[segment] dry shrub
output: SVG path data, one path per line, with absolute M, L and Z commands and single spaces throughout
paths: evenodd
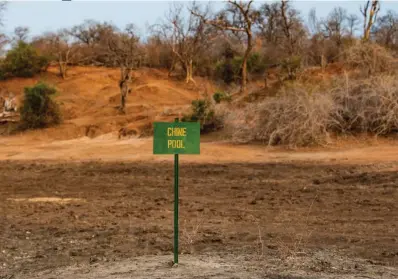
M 331 92 L 335 105 L 335 109 L 332 113 L 332 121 L 329 125 L 329 129 L 339 133 L 356 133 L 360 132 L 371 133 L 377 135 L 387 135 L 398 130 L 398 80 L 393 76 L 386 76 L 384 75 L 362 80 L 352 81 L 347 79 L 344 81 L 339 80 Z
M 248 104 L 244 109 L 230 112 L 225 119 L 225 126 L 230 133 L 234 142 L 245 143 L 252 141 L 262 141 L 269 145 L 281 145 L 298 146 L 321 145 L 327 143 L 331 133 L 345 134 L 366 132 L 378 135 L 387 135 L 398 130 L 398 81 L 392 76 L 383 75 L 369 79 L 351 81 L 347 78 L 337 80 L 327 89 L 321 87 L 313 88 L 296 83 L 291 86 L 282 88 L 278 96 L 267 98 L 258 104 Z
M 385 48 L 377 44 L 370 42 L 364 42 L 358 41 L 347 49 L 345 53 L 345 61 L 348 66 L 353 68 L 358 69 L 366 76 L 370 76 L 376 73 L 388 72 L 392 70 L 394 61 L 394 58 L 390 52 Z
M 208 98 L 203 98 L 205 99 L 200 99 L 192 101 L 191 110 L 192 110 L 190 114 L 185 115 L 182 119 L 183 122 L 200 122 L 201 126 L 201 133 L 207 133 L 213 131 L 220 130 L 223 126 L 223 122 L 224 112 L 217 108 L 221 107 L 225 107 L 221 104 L 216 105 Z
M 238 126 L 233 135 L 234 139 L 240 142 L 251 141 L 253 140 L 265 142 L 269 145 L 275 145 L 279 144 L 293 146 L 301 146 L 315 144 L 322 144 L 326 143 L 328 138 L 327 125 L 329 122 L 329 111 L 332 110 L 333 104 L 332 99 L 317 93 L 311 95 L 303 89 L 287 89 L 285 88 L 280 96 L 270 98 L 263 102 L 249 107 L 245 111 L 245 121 Z
M 144 124 L 140 129 L 141 129 L 139 137 L 141 138 L 153 136 L 154 131 L 153 126 L 153 124 L 149 122 L 149 123 Z
M 226 119 L 230 115 L 231 107 L 233 106 L 227 103 L 222 103 L 220 104 L 215 104 L 214 107 L 214 116 L 215 126 L 217 127 L 217 131 L 218 130 L 225 128 Z
M 296 91 L 294 92 L 288 92 L 279 98 L 275 98 L 270 102 L 264 102 L 259 106 L 260 116 L 256 129 L 256 139 L 267 142 L 270 145 L 274 145 L 279 144 L 293 146 L 300 146 L 316 144 L 323 144 L 327 142 L 328 137 L 327 126 L 329 122 L 329 113 L 333 108 L 333 103 L 331 99 L 320 94 L 309 95 L 304 91 Z
M 230 111 L 224 114 L 224 129 L 227 134 L 231 136 L 233 142 L 238 143 L 246 143 L 255 140 L 254 128 L 256 124 L 259 113 L 257 110 L 258 106 L 257 104 L 250 103 L 243 109 L 235 109 Z

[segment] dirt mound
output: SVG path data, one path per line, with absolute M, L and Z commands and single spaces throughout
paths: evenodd
M 132 90 L 127 99 L 126 114 L 119 114 L 118 107 L 120 100 L 120 94 L 118 84 L 120 73 L 118 68 L 92 67 L 70 67 L 67 78 L 63 79 L 59 76 L 57 67 L 51 66 L 47 72 L 33 78 L 15 78 L 0 82 L 0 90 L 15 93 L 18 104 L 22 100 L 24 88 L 35 84 L 39 81 L 43 81 L 57 88 L 58 92 L 55 97 L 61 108 L 64 120 L 64 124 L 58 127 L 29 133 L 34 134 L 36 139 L 39 135 L 45 134 L 45 139 L 69 139 L 74 135 L 78 137 L 85 136 L 92 138 L 109 133 L 119 133 L 120 137 L 145 135 L 151 130 L 149 126 L 154 121 L 171 121 L 176 117 L 180 116 L 189 111 L 192 100 L 201 98 L 205 95 L 211 96 L 215 91 L 223 90 L 207 79 L 195 76 L 196 84 L 188 84 L 174 77 L 169 77 L 166 70 L 143 68 L 133 72 Z M 251 98 L 260 99 L 273 94 L 279 87 L 277 83 L 277 73 L 270 70 L 270 87 L 264 89 L 263 82 L 253 80 L 250 84 L 252 91 Z M 342 67 L 338 64 L 330 65 L 324 70 L 317 68 L 307 70 L 305 76 L 309 76 L 317 80 L 322 80 L 332 75 L 342 73 Z
M 118 68 L 113 69 L 101 67 L 74 67 L 70 68 L 68 77 L 64 80 L 60 78 L 56 67 L 50 67 L 47 72 L 33 78 L 16 78 L 5 81 L 0 81 L 0 88 L 6 91 L 14 93 L 18 100 L 22 100 L 24 88 L 35 84 L 39 81 L 43 81 L 57 88 L 56 101 L 60 104 L 64 120 L 64 124 L 58 127 L 29 133 L 37 136 L 44 133 L 46 134 L 45 138 L 62 139 L 69 139 L 73 136 L 79 136 L 96 137 L 103 134 L 122 131 L 121 134 L 131 135 L 133 130 L 138 136 L 147 134 L 150 129 L 149 124 L 156 120 L 165 121 L 173 120 L 175 116 L 181 115 L 189 106 L 192 100 L 200 97 L 203 90 L 200 86 L 187 85 L 182 81 L 168 79 L 167 71 L 152 69 L 141 69 L 133 73 L 132 91 L 128 97 L 125 115 L 120 115 L 117 108 L 120 101 L 118 82 L 120 73 Z M 208 89 L 210 83 L 200 82 Z

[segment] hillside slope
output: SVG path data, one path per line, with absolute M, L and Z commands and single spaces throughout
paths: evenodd
M 58 91 L 56 98 L 61 107 L 65 121 L 61 126 L 39 131 L 31 131 L 25 134 L 40 137 L 46 136 L 50 139 L 69 139 L 83 136 L 94 137 L 103 134 L 117 132 L 124 127 L 125 134 L 141 134 L 154 121 L 168 121 L 188 110 L 192 100 L 199 98 L 206 91 L 210 92 L 214 89 L 210 82 L 197 78 L 197 85 L 187 85 L 186 83 L 169 79 L 166 71 L 151 69 L 144 69 L 134 72 L 134 80 L 132 84 L 132 93 L 128 96 L 126 109 L 127 113 L 123 115 L 119 114 L 117 108 L 120 98 L 118 85 L 119 75 L 119 70 L 99 67 L 74 67 L 70 69 L 68 77 L 64 80 L 57 75 L 57 68 L 51 67 L 48 72 L 33 78 L 17 78 L 0 82 L 0 87 L 3 91 L 15 93 L 20 103 L 23 93 L 23 89 L 27 86 L 32 86 L 40 80 L 56 87 Z

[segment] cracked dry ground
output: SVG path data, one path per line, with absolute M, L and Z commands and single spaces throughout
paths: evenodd
M 201 257 L 211 255 L 231 261 L 243 256 L 246 266 L 254 265 L 256 273 L 265 276 L 271 268 L 271 259 L 278 259 L 286 271 L 286 265 L 293 271 L 326 277 L 333 274 L 340 278 L 348 278 L 348 274 L 360 274 L 365 266 L 368 278 L 393 278 L 398 272 L 398 163 L 348 166 L 316 163 L 208 164 L 187 164 L 182 160 L 180 168 L 180 220 L 182 257 Z M 166 257 L 172 261 L 173 165 L 169 163 L 103 163 L 99 162 L 79 163 L 24 162 L 2 161 L 0 165 L 0 278 L 36 278 L 34 274 L 80 265 L 88 267 L 100 264 L 118 263 L 140 257 Z M 304 262 L 304 258 L 310 260 L 301 266 L 288 264 L 294 259 Z M 339 256 L 347 259 L 337 268 L 332 266 Z M 319 258 L 320 254 L 337 256 Z M 197 272 L 195 278 L 203 278 Z M 300 278 L 296 277 L 273 277 L 278 278 Z M 267 259 L 267 265 L 260 259 Z M 50 278 L 70 278 L 60 276 Z

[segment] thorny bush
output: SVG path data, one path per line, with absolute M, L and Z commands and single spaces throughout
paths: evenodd
M 320 87 L 315 89 L 304 86 L 298 82 L 288 87 L 283 87 L 277 96 L 268 98 L 257 104 L 250 104 L 240 111 L 230 111 L 225 120 L 226 127 L 235 142 L 242 143 L 253 141 L 261 141 L 269 145 L 282 145 L 297 146 L 320 145 L 329 143 L 331 134 L 342 134 L 371 133 L 377 135 L 388 135 L 398 131 L 398 82 L 394 76 L 384 75 L 367 79 L 352 81 L 347 78 L 335 80 L 327 89 Z

